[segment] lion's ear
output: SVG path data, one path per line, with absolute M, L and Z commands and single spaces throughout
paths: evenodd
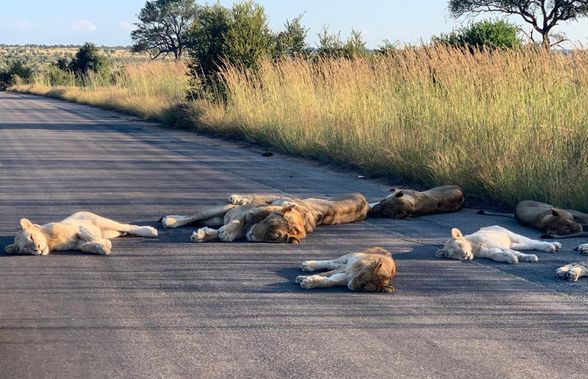
M 18 246 L 15 244 L 10 244 L 6 246 L 5 245 L 4 251 L 11 254 L 15 254 L 18 253 Z
M 371 265 L 374 271 L 376 271 L 382 266 L 383 262 L 381 258 L 373 261 Z
M 288 236 L 287 239 L 287 243 L 294 244 L 299 244 L 301 242 L 299 238 L 295 236 Z
M 441 249 L 440 249 L 436 251 L 435 256 L 438 257 L 445 257 L 446 253 L 445 250 Z
M 402 197 L 404 195 L 403 190 L 400 190 L 400 189 L 395 192 L 395 197 Z
M 20 220 L 20 224 L 23 230 L 27 230 L 32 228 L 33 226 L 32 222 L 29 220 L 25 218 L 24 218 Z
M 451 233 L 452 238 L 455 239 L 459 238 L 463 238 L 463 235 L 460 230 L 456 228 L 452 228 Z
M 562 216 L 560 209 L 556 208 L 552 208 L 551 212 L 553 216 L 558 217 Z

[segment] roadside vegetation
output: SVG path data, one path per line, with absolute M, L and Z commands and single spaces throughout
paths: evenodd
M 468 192 L 512 204 L 524 199 L 533 199 L 588 211 L 588 110 L 584 104 L 588 94 L 588 53 L 579 50 L 563 53 L 524 43 L 516 28 L 501 20 L 471 24 L 450 34 L 437 36 L 428 46 L 399 47 L 386 42 L 376 52 L 366 49 L 360 33 L 354 32 L 346 39 L 325 29 L 319 37 L 319 46 L 312 49 L 305 43 L 306 31 L 299 17 L 286 23 L 283 30 L 276 32 L 269 30 L 263 7 L 247 1 L 228 9 L 217 4 L 192 13 L 191 27 L 186 30 L 184 49 L 192 59 L 167 60 L 127 65 L 107 71 L 89 69 L 83 73 L 57 63 L 49 69 L 32 72 L 30 77 L 13 85 L 12 90 L 41 94 L 128 112 L 143 117 L 224 134 L 234 135 L 290 153 L 327 161 L 353 165 L 374 176 L 399 177 L 426 185 L 457 183 Z M 156 1 L 158 6 L 165 6 L 167 1 Z M 189 7 L 193 2 L 180 0 Z

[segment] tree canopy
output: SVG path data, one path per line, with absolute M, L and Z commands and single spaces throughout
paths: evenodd
M 552 29 L 562 21 L 574 20 L 588 15 L 588 0 L 449 0 L 449 10 L 454 17 L 459 17 L 466 14 L 475 15 L 486 12 L 493 12 L 519 16 L 532 27 L 529 37 L 533 40 L 533 31 L 538 32 L 541 36 L 541 43 L 544 47 L 548 48 L 563 42 L 564 38 L 560 36 L 557 38 L 553 39 Z

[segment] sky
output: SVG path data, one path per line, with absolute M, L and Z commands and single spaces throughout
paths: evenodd
M 361 32 L 369 48 L 377 48 L 385 39 L 397 43 L 416 43 L 429 40 L 432 35 L 448 32 L 472 20 L 467 18 L 455 20 L 450 17 L 447 8 L 447 0 L 261 0 L 269 19 L 270 27 L 279 31 L 287 20 L 303 13 L 302 23 L 309 28 L 308 41 L 311 46 L 316 46 L 318 33 L 326 25 L 331 32 L 341 31 L 342 38 L 347 37 L 352 28 Z M 0 44 L 80 44 L 87 42 L 110 46 L 131 44 L 130 35 L 136 17 L 146 0 L 102 0 L 98 1 L 36 0 L 2 0 L 0 19 Z M 588 17 L 578 21 L 560 25 L 555 31 L 564 32 L 571 41 L 588 45 Z M 221 4 L 229 6 L 235 1 L 221 0 Z M 520 23 L 517 18 L 510 18 L 512 22 Z M 490 14 L 479 18 L 489 18 Z M 197 1 L 201 5 L 207 2 Z

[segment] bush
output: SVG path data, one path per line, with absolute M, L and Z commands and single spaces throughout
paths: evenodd
M 439 43 L 457 47 L 467 47 L 480 49 L 484 48 L 491 49 L 520 47 L 523 43 L 519 35 L 519 28 L 515 25 L 503 20 L 486 20 L 478 22 L 472 23 L 463 28 L 455 30 L 448 34 L 443 34 L 433 38 L 433 43 Z
M 99 54 L 97 47 L 91 43 L 85 43 L 78 51 L 73 59 L 69 64 L 69 69 L 79 77 L 83 77 L 91 72 L 97 73 L 104 77 L 108 75 L 110 71 L 110 65 L 106 57 Z M 63 62 L 58 62 L 58 64 L 63 64 Z
M 15 60 L 4 70 L 0 72 L 0 90 L 3 90 L 10 86 L 24 82 L 28 82 L 32 78 L 33 72 L 32 68 L 27 65 L 21 60 Z

